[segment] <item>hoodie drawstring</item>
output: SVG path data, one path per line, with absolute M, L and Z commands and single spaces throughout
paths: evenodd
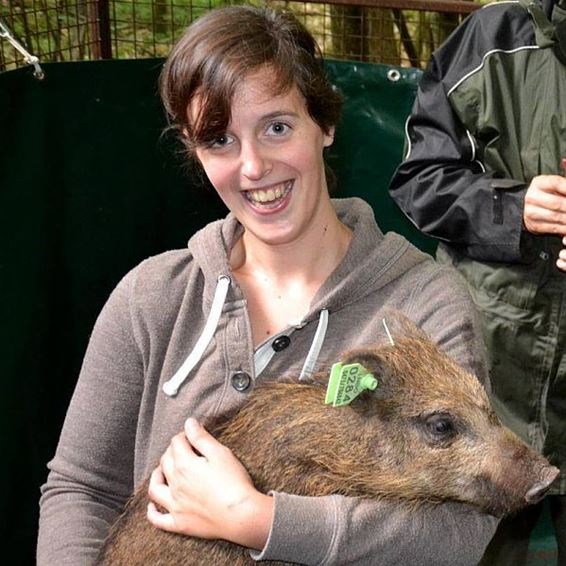
M 229 277 L 225 275 L 218 276 L 217 284 L 210 312 L 207 321 L 203 330 L 193 349 L 173 377 L 163 384 L 163 390 L 166 395 L 171 396 L 175 396 L 190 372 L 200 360 L 212 338 L 217 328 L 231 281 Z
M 204 328 L 194 347 L 181 366 L 169 380 L 162 385 L 163 392 L 170 397 L 175 396 L 191 371 L 201 359 L 217 328 L 222 312 L 231 280 L 227 275 L 219 276 L 210 312 Z M 313 374 L 325 337 L 328 324 L 328 309 L 321 309 L 318 325 L 310 348 L 300 374 L 299 380 L 306 380 Z M 270 344 L 267 355 L 258 351 L 254 357 L 256 376 L 263 371 L 275 353 Z
M 299 380 L 307 379 L 313 374 L 325 337 L 328 324 L 328 309 L 322 309 L 320 313 L 317 329 L 305 361 L 300 375 Z

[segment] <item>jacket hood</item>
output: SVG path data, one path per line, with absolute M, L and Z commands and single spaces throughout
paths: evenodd
M 373 211 L 369 205 L 359 198 L 332 199 L 332 203 L 340 220 L 352 230 L 353 237 L 345 257 L 314 297 L 309 311 L 304 320 L 306 322 L 317 317 L 320 309 L 337 310 L 344 308 L 371 292 L 386 285 L 428 257 L 411 246 L 405 238 L 393 233 L 383 234 L 376 223 Z M 229 263 L 229 253 L 236 241 L 243 234 L 243 229 L 232 213 L 224 219 L 210 224 L 194 235 L 187 245 L 205 280 L 205 301 L 211 303 L 219 276 L 224 275 L 232 278 Z M 245 299 L 236 281 L 232 281 L 225 302 L 239 301 Z

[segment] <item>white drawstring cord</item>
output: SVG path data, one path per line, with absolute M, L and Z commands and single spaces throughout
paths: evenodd
M 320 313 L 319 321 L 316 332 L 299 377 L 299 380 L 305 380 L 313 374 L 318 357 L 324 341 L 327 328 L 329 315 L 327 309 L 322 309 Z
M 193 349 L 184 362 L 174 375 L 168 381 L 163 384 L 163 390 L 166 395 L 171 396 L 175 396 L 190 372 L 199 361 L 211 340 L 216 330 L 219 321 L 230 284 L 230 277 L 223 275 L 218 278 L 217 285 L 210 312 L 205 326 Z

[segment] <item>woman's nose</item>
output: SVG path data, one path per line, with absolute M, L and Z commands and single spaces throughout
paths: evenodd
M 271 169 L 271 165 L 270 160 L 265 149 L 258 144 L 250 144 L 252 143 L 242 146 L 241 163 L 241 169 L 242 175 L 251 180 L 258 180 L 265 176 Z

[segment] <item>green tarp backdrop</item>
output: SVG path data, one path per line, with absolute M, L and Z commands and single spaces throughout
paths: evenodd
M 195 230 L 226 212 L 215 193 L 204 185 L 198 175 L 182 172 L 182 161 L 171 141 L 160 135 L 166 123 L 156 92 L 161 60 L 140 60 L 44 64 L 45 80 L 37 82 L 29 68 L 0 74 L 0 339 L 0 415 L 2 450 L 0 512 L 4 555 L 16 557 L 12 564 L 34 564 L 39 486 L 46 480 L 46 462 L 51 458 L 94 320 L 112 288 L 129 269 L 146 257 L 168 249 L 182 247 Z M 434 247 L 404 219 L 387 194 L 387 183 L 402 155 L 404 123 L 414 97 L 419 71 L 356 63 L 329 62 L 328 67 L 334 82 L 347 98 L 345 113 L 327 160 L 339 179 L 335 196 L 361 195 L 372 204 L 382 229 L 400 231 L 429 252 Z

